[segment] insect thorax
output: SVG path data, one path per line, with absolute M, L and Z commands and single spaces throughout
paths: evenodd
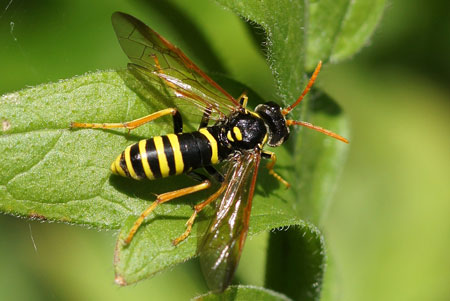
M 266 126 L 263 119 L 256 113 L 247 110 L 243 110 L 231 114 L 228 118 L 217 125 L 220 129 L 219 143 L 220 143 L 231 151 L 236 150 L 250 150 L 265 144 L 268 138 Z

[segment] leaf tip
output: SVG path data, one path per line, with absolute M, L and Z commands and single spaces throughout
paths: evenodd
M 115 283 L 120 286 L 124 286 L 128 285 L 128 284 L 124 278 L 120 275 L 116 275 L 115 278 Z

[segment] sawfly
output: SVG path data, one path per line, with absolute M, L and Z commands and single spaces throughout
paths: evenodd
M 172 242 L 175 246 L 188 237 L 197 216 L 207 205 L 217 200 L 216 210 L 208 228 L 199 245 L 200 262 L 208 285 L 213 291 L 223 291 L 230 283 L 239 261 L 248 231 L 251 208 L 261 158 L 268 159 L 267 169 L 272 176 L 288 188 L 290 184 L 273 170 L 276 160 L 275 154 L 264 149 L 265 145 L 276 147 L 282 145 L 289 137 L 289 127 L 296 125 L 305 126 L 347 143 L 346 139 L 332 132 L 306 122 L 288 119 L 287 115 L 298 105 L 311 88 L 321 68 L 320 61 L 302 94 L 292 105 L 282 108 L 274 102 L 268 102 L 258 105 L 253 111 L 247 107 L 248 98 L 245 92 L 236 99 L 226 91 L 197 66 L 178 48 L 156 32 L 134 17 L 118 11 L 112 15 L 112 23 L 121 47 L 130 60 L 128 67 L 132 72 L 140 74 L 140 80 L 154 85 L 156 79 L 169 90 L 173 98 L 192 105 L 201 112 L 202 117 L 197 131 L 187 133 L 183 131 L 182 117 L 177 107 L 170 107 L 135 120 L 121 123 L 86 123 L 72 122 L 71 128 L 100 128 L 104 129 L 123 128 L 130 130 L 166 115 L 172 116 L 174 128 L 173 133 L 145 139 L 127 147 L 112 163 L 111 170 L 113 174 L 138 180 L 164 178 L 175 175 L 186 174 L 197 180 L 199 184 L 160 194 L 157 198 L 137 219 L 123 242 L 129 244 L 145 219 L 161 204 L 183 196 L 210 188 L 213 180 L 221 184 L 219 188 L 205 200 L 195 205 L 193 215 L 187 220 L 185 232 Z M 229 163 L 226 171 L 222 173 L 213 166 L 224 161 Z M 207 171 L 208 177 L 195 171 L 200 167 Z

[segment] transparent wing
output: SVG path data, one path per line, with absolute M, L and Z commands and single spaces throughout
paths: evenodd
M 189 102 L 203 109 L 209 107 L 212 111 L 211 119 L 216 120 L 228 114 L 241 104 L 215 82 L 198 67 L 179 49 L 164 38 L 137 19 L 127 14 L 119 12 L 115 12 L 112 16 L 112 23 L 121 47 L 131 61 L 134 69 L 142 73 L 146 73 L 146 77 L 157 77 L 161 79 L 159 82 L 164 84 L 172 90 L 176 98 Z M 151 83 L 156 83 L 153 79 Z
M 250 215 L 258 168 L 261 156 L 259 151 L 255 152 L 246 152 L 235 156 L 231 161 L 225 181 L 227 187 L 217 205 L 216 212 L 200 245 L 199 252 L 202 270 L 208 285 L 213 291 L 223 291 L 230 283 L 238 264 L 248 231 Z

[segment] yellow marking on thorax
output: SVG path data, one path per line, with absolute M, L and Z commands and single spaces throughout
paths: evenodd
M 131 146 L 129 146 L 125 149 L 124 154 L 125 160 L 127 168 L 131 177 L 134 179 L 139 179 L 135 172 L 131 162 L 130 152 L 131 148 Z
M 242 141 L 242 134 L 239 128 L 237 127 L 233 127 L 233 131 L 235 136 L 238 141 Z
M 126 177 L 126 175 L 125 171 L 121 168 L 120 163 L 121 158 L 121 154 L 117 156 L 115 160 L 112 164 L 111 166 L 111 170 L 114 172 L 115 170 L 116 174 L 117 174 L 123 177 Z M 113 166 L 114 164 L 115 168 L 113 170 Z
M 247 114 L 248 113 L 256 117 L 261 119 L 261 117 L 258 113 L 251 111 L 247 110 Z
M 173 151 L 175 164 L 176 174 L 178 175 L 182 173 L 183 173 L 184 167 L 184 163 L 183 158 L 180 147 L 179 142 L 177 135 L 173 134 L 168 134 L 167 136 L 172 147 Z
M 230 141 L 234 142 L 234 140 L 232 136 L 231 131 L 228 131 L 227 134 L 227 139 Z
M 161 136 L 157 136 L 153 138 L 157 154 L 160 167 L 161 176 L 166 178 L 169 174 L 170 168 L 169 168 L 167 159 L 166 155 L 164 151 L 164 146 L 163 141 Z
M 212 136 L 206 128 L 203 128 L 198 131 L 202 134 L 207 138 L 210 143 L 211 148 L 212 152 L 211 161 L 212 164 L 216 164 L 219 160 L 218 157 L 218 147 L 216 139 Z
M 155 179 L 155 178 L 150 168 L 148 161 L 146 149 L 146 145 L 147 141 L 146 140 L 142 140 L 140 141 L 139 142 L 139 151 L 141 158 L 141 162 L 143 166 L 144 172 L 147 178 L 151 180 Z

